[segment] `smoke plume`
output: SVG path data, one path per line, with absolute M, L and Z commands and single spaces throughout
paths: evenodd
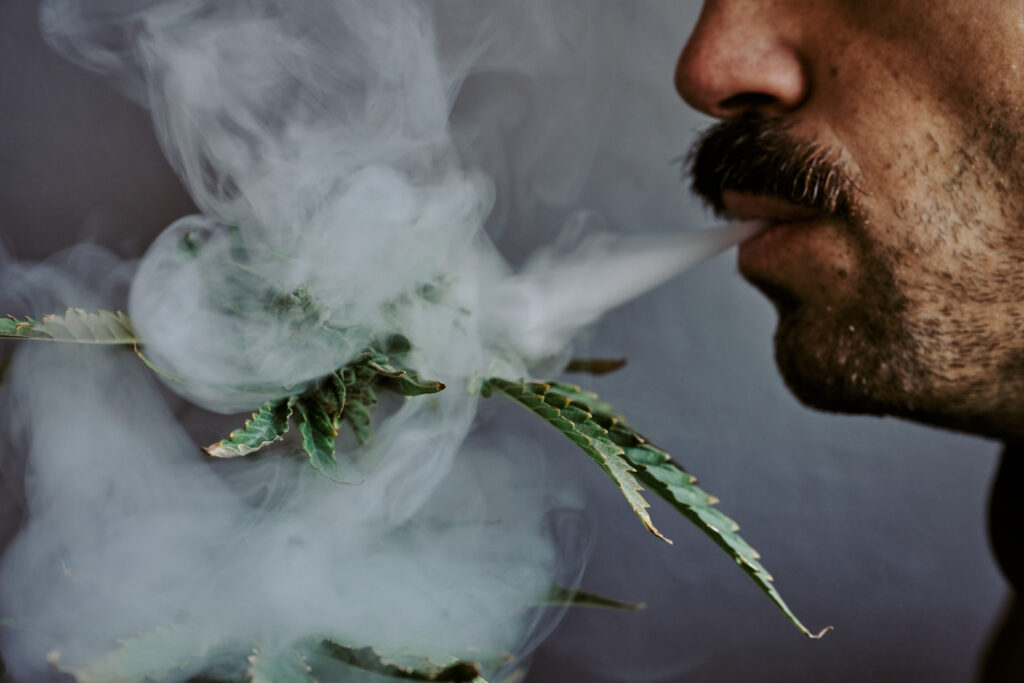
M 5 399 L 24 468 L 27 520 L 0 565 L 0 613 L 27 624 L 3 635 L 3 656 L 14 676 L 35 681 L 55 662 L 72 669 L 93 662 L 123 639 L 164 627 L 189 633 L 184 668 L 171 668 L 168 680 L 184 680 L 222 643 L 286 647 L 303 638 L 324 635 L 392 657 L 439 652 L 474 660 L 508 652 L 525 657 L 557 615 L 530 609 L 552 584 L 576 584 L 588 547 L 578 497 L 531 443 L 521 437 L 471 434 L 480 398 L 471 389 L 475 378 L 555 373 L 568 357 L 572 337 L 607 311 L 756 230 L 754 225 L 695 236 L 613 238 L 596 215 L 569 210 L 590 168 L 609 92 L 601 83 L 615 64 L 607 55 L 626 6 L 575 2 L 292 2 L 288 0 L 48 0 L 40 20 L 48 41 L 66 56 L 103 75 L 151 113 L 163 151 L 202 212 L 171 224 L 136 264 L 87 245 L 33 267 L 0 258 L 4 311 L 36 315 L 76 307 L 127 307 L 150 360 L 172 378 L 165 386 L 212 413 L 244 413 L 337 369 L 375 339 L 398 332 L 413 340 L 410 361 L 421 375 L 446 382 L 445 392 L 381 408 L 368 446 L 341 438 L 341 485 L 309 469 L 292 443 L 251 461 L 210 466 L 172 408 L 179 403 L 134 356 L 117 350 L 25 344 L 11 369 Z M 543 210 L 567 215 L 563 235 L 515 271 L 490 241 Z M 22 467 L 13 455 L 4 459 L 6 473 Z M 494 662 L 498 675 L 518 665 Z M 238 418 L 218 420 L 227 434 Z M 353 669 L 338 680 L 362 680 Z

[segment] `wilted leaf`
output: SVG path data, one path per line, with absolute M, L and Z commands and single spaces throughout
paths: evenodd
M 594 608 L 630 611 L 637 611 L 645 608 L 645 603 L 629 603 L 605 597 L 598 594 L 576 590 L 571 590 L 561 586 L 554 586 L 544 598 L 537 603 L 540 606 L 564 606 Z
M 227 458 L 247 455 L 281 439 L 289 428 L 289 419 L 292 415 L 294 399 L 281 399 L 276 401 L 268 401 L 246 421 L 243 428 L 233 431 L 228 438 L 205 448 L 205 452 L 214 457 Z
M 9 315 L 0 319 L 0 337 L 97 344 L 133 344 L 137 342 L 129 318 L 125 313 L 102 310 L 92 313 L 76 308 L 70 308 L 62 315 L 45 315 L 39 321 L 28 317 L 20 321 Z

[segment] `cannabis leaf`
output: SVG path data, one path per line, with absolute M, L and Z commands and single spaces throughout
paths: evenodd
M 386 660 L 371 647 L 356 648 L 345 646 L 329 639 L 325 639 L 318 642 L 311 651 L 315 654 L 380 675 L 402 680 L 431 681 L 450 683 L 485 683 L 478 664 L 464 661 L 455 661 L 443 666 L 437 665 L 425 660 L 417 667 L 403 666 Z
M 312 397 L 302 397 L 296 405 L 298 416 L 298 428 L 302 438 L 302 448 L 308 455 L 312 466 L 319 471 L 330 474 L 337 470 L 337 461 L 334 454 L 335 446 L 335 438 L 338 434 L 338 423 L 336 417 L 327 412 L 323 405 Z
M 640 494 L 643 489 L 634 475 L 636 470 L 626 458 L 623 449 L 606 437 L 608 432 L 596 422 L 591 407 L 580 400 L 581 390 L 577 387 L 555 383 L 533 382 L 514 382 L 500 378 L 487 379 L 482 388 L 483 396 L 489 396 L 494 390 L 503 393 L 545 420 L 564 434 L 595 460 L 617 485 L 647 529 L 667 542 L 672 543 L 653 524 L 648 512 L 649 504 Z
M 317 683 L 311 674 L 312 669 L 306 662 L 302 654 L 293 649 L 286 649 L 273 656 L 267 656 L 261 650 L 257 649 L 248 657 L 249 667 L 245 679 L 250 683 Z
M 759 553 L 738 535 L 739 525 L 712 505 L 718 502 L 717 498 L 708 494 L 696 485 L 697 479 L 674 462 L 667 453 L 650 443 L 629 427 L 617 416 L 602 414 L 597 417 L 608 431 L 610 438 L 623 449 L 626 457 L 637 469 L 637 478 L 699 528 L 732 557 L 741 568 L 769 597 L 794 625 L 807 636 L 819 638 L 832 627 L 828 627 L 813 635 L 793 613 L 776 589 L 772 577 L 761 563 Z
M 57 669 L 74 677 L 76 683 L 140 683 L 147 680 L 159 680 L 177 669 L 183 670 L 199 658 L 209 655 L 198 629 L 171 626 L 158 628 L 144 634 L 120 641 L 118 647 L 85 666 L 79 667 L 66 667 L 61 663 L 59 652 L 53 651 L 47 657 Z
M 670 543 L 652 523 L 642 484 L 664 499 L 724 549 L 803 633 L 812 635 L 785 604 L 754 549 L 736 533 L 739 525 L 712 506 L 718 501 L 695 485 L 697 479 L 683 470 L 666 453 L 643 438 L 594 394 L 574 385 L 554 382 L 519 382 L 494 377 L 481 382 L 484 396 L 499 391 L 547 421 L 584 450 L 613 480 L 648 530 Z M 413 345 L 404 336 L 394 335 L 362 352 L 348 364 L 304 387 L 302 391 L 264 403 L 237 431 L 203 450 L 215 457 L 243 457 L 283 438 L 294 421 L 301 436 L 301 445 L 313 467 L 329 477 L 338 470 L 334 443 L 343 420 L 362 444 L 373 438 L 370 425 L 378 390 L 391 391 L 405 397 L 434 393 L 446 388 L 441 382 L 423 379 L 404 362 Z M 99 344 L 132 344 L 145 365 L 167 375 L 138 352 L 138 342 L 127 314 L 102 310 L 92 313 L 71 307 L 62 315 L 48 315 L 35 319 L 0 318 L 0 337 Z M 301 289 L 272 299 L 267 307 L 302 313 L 294 322 L 297 327 L 318 326 L 343 340 L 345 330 L 329 326 L 307 291 Z M 111 666 L 132 666 L 135 650 L 143 651 L 162 636 L 159 631 L 126 642 L 108 659 L 94 664 L 101 673 Z M 620 368 L 624 362 L 584 358 L 569 364 L 569 370 L 599 374 Z M 563 603 L 613 602 L 590 594 L 561 595 Z M 91 667 L 81 670 L 80 681 L 94 680 Z M 249 275 L 243 263 L 235 263 L 240 277 Z M 272 665 L 260 655 L 255 660 L 266 666 Z M 453 678 L 421 678 L 412 680 L 458 680 Z M 336 651 L 363 652 L 335 646 Z M 811 637 L 821 637 L 828 628 Z
M 102 310 L 92 313 L 79 308 L 70 308 L 62 315 L 44 315 L 39 321 L 28 317 L 20 321 L 9 315 L 0 319 L 0 337 L 34 339 L 54 341 L 101 344 L 134 344 L 136 339 L 130 320 L 125 313 Z
M 248 455 L 282 439 L 289 429 L 289 422 L 294 421 L 301 435 L 301 447 L 308 455 L 312 466 L 329 477 L 336 472 L 335 441 L 342 420 L 349 425 L 361 445 L 373 438 L 370 428 L 373 408 L 377 403 L 377 389 L 387 390 L 405 397 L 436 393 L 446 388 L 442 382 L 422 379 L 404 360 L 412 349 L 411 341 L 395 333 L 376 346 L 367 349 L 345 366 L 311 383 L 300 392 L 267 402 L 252 414 L 242 427 L 231 432 L 227 438 L 203 448 L 210 456 L 230 458 Z M 125 313 L 102 310 L 93 313 L 70 307 L 64 315 L 44 315 L 39 321 L 28 317 L 18 320 L 9 315 L 0 319 L 0 337 L 99 344 L 132 344 L 142 362 L 155 372 L 181 384 L 189 381 L 155 365 L 141 353 L 130 319 Z M 274 290 L 262 304 L 261 312 L 275 311 L 280 315 L 300 312 L 293 324 L 298 328 L 314 325 L 344 341 L 343 329 L 332 327 L 322 316 L 308 291 L 301 288 L 285 295 Z M 242 263 L 232 262 L 238 277 L 256 277 Z M 199 245 L 185 242 L 186 251 L 193 254 Z M 253 312 L 238 310 L 239 315 Z
M 163 627 L 119 642 L 118 647 L 85 666 L 64 666 L 58 651 L 52 651 L 48 656 L 50 663 L 61 672 L 71 675 L 77 683 L 141 683 L 163 679 L 174 672 L 197 672 L 189 681 L 228 680 L 249 683 L 316 683 L 315 671 L 323 661 L 337 662 L 382 676 L 401 680 L 434 681 L 441 683 L 486 683 L 477 664 L 448 657 L 446 664 L 437 664 L 426 657 L 408 656 L 403 663 L 389 661 L 372 648 L 346 646 L 332 639 L 314 638 L 301 640 L 289 647 L 267 652 L 260 644 L 247 647 L 235 641 L 204 642 L 199 629 L 186 625 Z
M 405 365 L 405 356 L 413 349 L 409 340 L 400 335 L 392 335 L 377 347 L 369 348 L 343 367 L 313 382 L 300 393 L 267 402 L 246 421 L 243 427 L 232 432 L 229 437 L 203 449 L 213 457 L 235 457 L 251 454 L 283 438 L 289 428 L 289 419 L 295 423 L 301 437 L 301 449 L 307 453 L 312 467 L 332 478 L 337 473 L 338 463 L 335 454 L 335 443 L 342 421 L 347 423 L 360 443 L 366 443 L 373 436 L 370 427 L 373 407 L 378 403 L 377 389 L 386 390 L 408 397 L 440 392 L 446 387 L 443 383 L 432 380 L 424 380 L 412 369 Z
M 268 401 L 246 421 L 244 427 L 232 432 L 228 438 L 203 449 L 211 456 L 222 458 L 228 458 L 246 455 L 283 438 L 289 427 L 289 419 L 293 413 L 294 399 L 290 397 L 274 401 Z
M 643 603 L 631 603 L 610 598 L 594 593 L 570 589 L 560 586 L 553 586 L 542 600 L 538 601 L 538 606 L 565 606 L 606 609 L 630 611 L 639 611 L 647 606 Z
M 654 528 L 647 513 L 648 504 L 639 494 L 639 481 L 668 502 L 730 555 L 801 632 L 813 638 L 820 638 L 831 626 L 814 635 L 794 615 L 774 586 L 772 577 L 759 561 L 759 554 L 735 532 L 740 528 L 734 521 L 712 506 L 719 501 L 698 487 L 696 478 L 685 471 L 662 450 L 653 445 L 629 426 L 622 417 L 612 413 L 609 405 L 599 400 L 597 395 L 573 385 L 550 382 L 512 382 L 498 377 L 484 381 L 483 390 L 485 396 L 494 390 L 503 393 L 541 417 L 571 439 L 600 464 L 616 482 L 647 528 L 665 540 Z

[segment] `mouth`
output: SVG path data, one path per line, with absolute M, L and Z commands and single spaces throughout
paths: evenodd
M 816 209 L 797 205 L 775 197 L 748 194 L 727 190 L 722 193 L 722 202 L 727 216 L 739 220 L 757 220 L 768 224 L 767 228 L 741 243 L 738 258 L 739 271 L 749 279 L 756 279 L 778 269 L 781 263 L 791 260 L 795 254 L 802 251 L 799 245 L 809 237 L 808 233 L 817 225 L 829 221 Z
M 759 220 L 773 225 L 780 224 L 788 224 L 808 220 L 818 215 L 817 210 L 797 205 L 775 197 L 760 195 L 753 195 L 725 189 L 722 194 L 722 201 L 726 212 L 729 217 L 739 220 Z

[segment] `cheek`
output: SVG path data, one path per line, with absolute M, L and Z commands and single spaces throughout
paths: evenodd
M 864 260 L 851 235 L 843 226 L 827 226 L 819 230 L 809 232 L 789 255 L 794 269 L 803 268 L 803 276 L 795 284 L 804 292 L 804 302 L 826 307 L 854 299 L 866 286 L 867 275 Z

